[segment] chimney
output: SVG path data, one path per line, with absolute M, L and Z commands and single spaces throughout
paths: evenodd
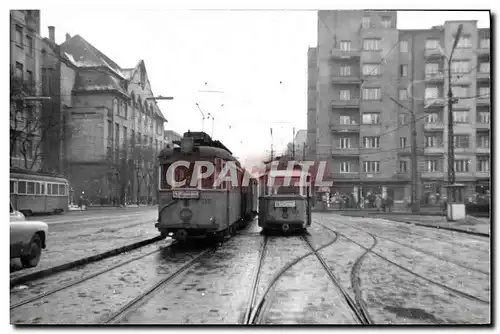
M 50 26 L 48 27 L 49 33 L 49 39 L 53 42 L 55 43 L 55 28 L 54 26 Z
M 67 33 L 66 34 L 66 40 L 67 42 L 70 38 L 71 40 L 71 35 Z

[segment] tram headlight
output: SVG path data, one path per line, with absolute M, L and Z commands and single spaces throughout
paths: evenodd
M 216 224 L 216 220 L 215 217 L 210 217 L 210 223 L 214 225 Z

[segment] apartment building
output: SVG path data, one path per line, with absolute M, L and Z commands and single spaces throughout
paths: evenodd
M 447 58 L 451 51 L 458 25 L 463 24 L 463 30 L 451 63 L 451 82 L 453 93 L 458 99 L 453 109 L 456 181 L 466 184 L 468 195 L 480 189 L 487 189 L 489 178 L 489 122 L 490 118 L 489 75 L 489 29 L 478 29 L 476 21 L 447 21 L 441 26 L 426 30 L 397 30 L 397 13 L 393 11 L 318 11 L 317 79 L 315 91 L 309 90 L 309 101 L 316 100 L 316 157 L 330 162 L 330 177 L 334 182 L 333 192 L 354 193 L 355 197 L 372 193 L 388 194 L 399 203 L 411 201 L 411 116 L 413 112 L 417 121 L 417 146 L 419 183 L 423 184 L 417 197 L 427 202 L 428 193 L 440 193 L 442 184 L 447 183 L 447 103 L 446 94 L 449 84 Z M 314 117 L 308 108 L 308 117 Z

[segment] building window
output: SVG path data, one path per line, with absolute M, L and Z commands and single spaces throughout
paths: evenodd
M 367 173 L 376 173 L 380 172 L 380 162 L 378 161 L 365 161 L 363 162 L 364 172 Z
M 351 148 L 351 142 L 350 138 L 340 138 L 340 148 L 342 149 L 346 149 Z
M 117 122 L 115 125 L 115 145 L 118 149 L 119 146 L 120 140 L 120 126 Z
M 438 87 L 426 87 L 425 90 L 425 99 L 434 99 L 439 97 L 439 92 Z
M 479 67 L 479 71 L 482 73 L 490 73 L 490 62 L 481 62 Z
M 364 16 L 363 18 L 362 16 L 361 25 L 362 23 L 362 28 L 370 28 L 371 24 L 371 20 L 369 16 Z
M 438 161 L 436 160 L 427 160 L 426 162 L 427 172 L 434 172 L 438 171 Z
M 425 68 L 425 73 L 428 74 L 437 74 L 439 71 L 439 64 L 437 63 L 426 63 Z
M 23 28 L 20 26 L 16 25 L 16 41 L 18 47 L 23 48 Z
M 441 143 L 439 141 L 437 136 L 433 135 L 428 135 L 426 136 L 425 137 L 425 141 L 426 147 L 441 147 Z
M 30 71 L 25 72 L 27 73 L 27 83 L 29 86 L 31 88 L 34 82 L 33 79 L 33 73 Z
M 480 45 L 478 46 L 482 49 L 489 49 L 490 47 L 490 38 L 481 38 L 480 41 Z
M 349 173 L 351 172 L 350 167 L 350 163 L 345 161 L 344 161 L 340 163 L 340 172 L 343 173 Z
M 466 86 L 452 86 L 452 90 L 453 96 L 458 97 L 467 97 L 468 95 L 468 87 Z
M 379 124 L 380 122 L 380 113 L 363 113 L 362 117 L 363 123 L 364 124 Z
M 340 100 L 350 100 L 350 90 L 340 90 Z
M 378 64 L 364 64 L 363 67 L 363 75 L 368 76 L 373 76 L 380 75 L 380 65 Z
M 485 97 L 490 95 L 490 87 L 488 86 L 486 87 L 479 87 L 479 96 L 481 97 Z
M 469 139 L 469 135 L 454 135 L 453 142 L 454 147 L 457 148 L 469 148 L 470 141 Z
M 480 148 L 490 148 L 490 139 L 488 135 L 481 135 L 477 137 L 477 147 Z
M 377 148 L 381 147 L 379 145 L 380 138 L 378 137 L 373 136 L 369 136 L 367 137 L 363 137 L 364 148 Z
M 409 99 L 407 97 L 407 90 L 405 89 L 400 89 L 399 92 L 399 100 L 403 100 L 402 101 Z
M 451 69 L 452 73 L 466 73 L 470 72 L 470 68 L 469 65 L 470 65 L 469 61 L 452 61 L 451 65 Z
M 480 172 L 489 172 L 490 168 L 489 170 L 490 164 L 489 157 L 479 157 L 477 161 L 477 171 Z
M 23 69 L 23 64 L 22 64 L 18 62 L 16 62 L 16 77 L 21 78 L 19 79 L 23 79 L 24 78 Z
M 366 51 L 380 51 L 380 39 L 364 39 L 363 42 L 363 49 Z
M 406 113 L 402 113 L 398 115 L 399 119 L 399 125 L 404 125 L 408 123 L 407 120 L 407 115 Z
M 28 49 L 28 53 L 29 55 L 33 55 L 34 53 L 34 51 L 33 38 L 29 36 L 26 36 L 27 45 Z
M 428 124 L 433 124 L 438 123 L 440 122 L 439 115 L 436 113 L 430 113 L 429 115 L 428 113 L 426 120 Z
M 382 27 L 385 28 L 391 28 L 392 26 L 392 22 L 391 17 L 382 17 L 381 24 Z
M 362 92 L 363 94 L 363 99 L 366 100 L 380 100 L 381 98 L 381 92 L 380 88 L 363 88 Z
M 400 148 L 406 148 L 407 146 L 407 138 L 405 137 L 400 137 L 400 141 L 399 142 Z
M 454 166 L 455 172 L 464 173 L 469 172 L 469 168 L 470 160 L 464 159 L 457 160 L 457 158 L 454 162 Z
M 351 41 L 341 41 L 340 44 L 340 49 L 343 51 L 351 51 Z
M 399 161 L 399 172 L 402 173 L 406 173 L 407 171 L 407 161 Z
M 407 77 L 408 75 L 408 65 L 400 65 L 400 76 L 403 77 Z
M 108 140 L 108 147 L 111 147 L 112 145 L 112 136 L 113 132 L 112 121 L 110 120 L 108 120 L 108 126 L 107 130 Z
M 340 68 L 340 76 L 350 76 L 351 74 L 351 67 L 347 65 L 342 65 Z
M 457 46 L 457 48 L 471 48 L 472 44 L 469 36 L 461 36 L 459 39 Z
M 408 51 L 408 41 L 400 41 L 400 52 L 403 53 L 407 53 Z
M 468 123 L 469 121 L 469 111 L 453 111 L 453 122 L 456 123 Z
M 118 115 L 119 110 L 118 109 L 118 101 L 119 100 L 115 99 L 113 101 L 113 113 L 114 115 Z
M 425 43 L 425 49 L 427 50 L 431 50 L 438 49 L 439 45 L 439 39 L 427 39 Z
M 478 123 L 485 124 L 489 124 L 490 122 L 490 112 L 479 112 L 478 115 L 478 120 L 477 118 Z
M 345 125 L 356 124 L 355 120 L 353 119 L 349 116 L 345 115 L 341 115 L 340 118 L 340 124 Z

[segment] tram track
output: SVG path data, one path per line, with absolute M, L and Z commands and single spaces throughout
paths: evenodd
M 333 230 L 334 238 L 325 244 L 315 250 L 313 245 L 312 250 L 301 256 L 291 261 L 285 265 L 273 276 L 264 292 L 257 302 L 255 300 L 259 286 L 259 278 L 261 273 L 263 260 L 262 253 L 259 259 L 259 264 L 256 275 L 257 278 L 252 285 L 251 292 L 250 291 L 251 297 L 248 304 L 243 321 L 243 324 L 250 325 L 254 325 L 260 323 L 265 313 L 266 305 L 272 298 L 273 289 L 277 281 L 291 268 L 302 260 L 319 251 L 331 245 L 337 241 L 338 237 L 337 233 Z
M 348 237 L 344 234 L 337 231 L 335 231 L 331 228 L 321 223 L 315 222 L 329 230 L 333 231 L 343 238 L 355 244 L 366 251 L 366 252 L 374 255 L 383 260 L 404 271 L 429 283 L 442 288 L 448 291 L 465 298 L 484 304 L 490 304 L 490 302 L 470 294 L 450 287 L 444 284 L 435 281 L 419 274 L 391 260 L 370 248 L 368 248 Z M 374 235 L 368 232 L 365 232 L 373 238 L 376 239 Z
M 490 276 L 490 273 L 476 268 L 470 267 L 459 262 L 452 260 L 431 252 L 424 250 L 423 249 L 399 242 L 393 239 L 378 235 L 366 229 L 361 228 L 354 226 L 348 224 L 340 221 L 338 223 L 363 232 L 368 233 L 378 238 L 383 239 L 388 241 L 399 245 L 427 255 L 435 258 L 455 265 L 462 268 L 480 273 L 486 275 Z
M 26 299 L 20 301 L 10 306 L 11 311 L 24 305 L 31 303 L 59 292 L 70 288 L 94 278 L 102 275 L 131 263 L 142 259 L 153 254 L 162 252 L 166 248 L 172 247 L 178 243 L 175 240 L 173 243 L 165 247 L 148 252 L 122 262 L 116 264 L 112 266 L 96 272 L 90 274 L 75 280 L 69 282 L 56 288 L 50 290 Z
M 118 324 L 129 314 L 144 304 L 148 298 L 153 296 L 157 292 L 164 288 L 174 279 L 197 263 L 199 263 L 202 258 L 207 257 L 212 254 L 217 250 L 217 247 L 213 247 L 203 251 L 187 262 L 183 266 L 159 281 L 115 312 L 108 316 L 99 323 L 102 324 Z
M 482 252 L 488 252 L 490 251 L 468 245 L 463 243 L 460 243 L 445 239 L 441 238 L 437 238 L 433 237 L 410 230 L 408 230 L 409 226 L 401 225 L 399 226 L 389 226 L 394 231 L 405 233 L 413 236 L 417 236 L 423 238 L 449 244 L 455 246 L 464 247 L 475 251 Z M 479 242 L 487 242 L 487 241 L 474 238 L 470 238 L 473 240 Z M 374 226 L 374 222 L 368 221 L 364 223 Z M 433 228 L 436 234 L 440 232 L 438 228 Z M 419 226 L 418 224 L 414 226 Z M 403 229 L 407 227 L 408 229 Z M 458 231 L 454 233 L 459 233 Z M 382 218 L 377 218 L 380 219 Z

